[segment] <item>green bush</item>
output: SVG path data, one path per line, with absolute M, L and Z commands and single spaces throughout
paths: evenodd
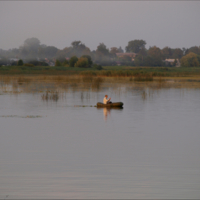
M 88 67 L 91 67 L 93 63 L 91 56 L 87 55 L 84 55 L 81 57 L 89 59 L 88 60 Z
M 180 61 L 181 61 L 181 66 L 184 67 L 198 67 L 200 64 L 198 59 L 198 55 L 194 53 L 192 53 L 192 52 L 182 57 Z
M 20 59 L 17 64 L 19 66 L 23 66 L 23 61 L 24 60 Z
M 62 61 L 62 65 L 64 66 L 69 65 L 69 61 L 65 59 L 63 63 Z
M 88 59 L 84 57 L 80 57 L 76 63 L 75 63 L 74 67 L 84 68 L 88 68 L 89 67 L 88 60 Z
M 103 69 L 101 65 L 95 64 L 93 64 L 92 68 L 99 70 L 102 70 Z
M 78 57 L 76 56 L 72 56 L 69 61 L 69 63 L 70 67 L 74 67 L 77 61 L 78 61 Z
M 58 60 L 56 60 L 55 65 L 56 66 L 61 66 L 61 62 Z

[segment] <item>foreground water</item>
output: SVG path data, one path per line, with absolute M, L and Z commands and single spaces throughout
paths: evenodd
M 122 86 L 114 89 L 106 87 L 96 91 L 90 90 L 77 90 L 69 89 L 57 99 L 46 99 L 42 97 L 43 93 L 37 91 L 33 93 L 25 92 L 14 94 L 9 93 L 8 90 L 15 90 L 7 84 L 7 92 L 0 92 L 0 169 L 0 198 L 14 199 L 59 198 L 99 198 L 141 198 L 162 199 L 185 198 L 196 199 L 200 197 L 200 133 L 200 100 L 200 90 L 196 88 L 161 88 L 157 90 L 151 90 L 147 87 L 142 89 L 132 86 Z M 113 109 L 109 110 L 93 107 L 98 101 L 102 101 L 105 94 L 111 95 L 113 101 L 124 101 L 124 109 Z

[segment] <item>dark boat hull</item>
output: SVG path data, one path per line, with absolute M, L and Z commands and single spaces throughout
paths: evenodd
M 108 104 L 104 104 L 100 102 L 98 102 L 97 105 L 97 107 L 105 107 L 109 108 L 116 107 L 123 107 L 123 103 L 121 102 L 115 102 Z

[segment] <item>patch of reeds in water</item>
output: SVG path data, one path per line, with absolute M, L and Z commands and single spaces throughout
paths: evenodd
M 19 78 L 18 76 L 17 82 L 20 86 L 21 85 L 24 83 L 26 83 L 26 84 L 31 82 L 31 80 L 22 76 L 20 76 Z
M 94 79 L 93 76 L 83 76 L 82 79 L 83 83 L 91 83 L 93 80 Z
M 95 77 L 87 75 L 88 76 L 83 76 L 82 79 L 82 81 L 85 86 L 89 85 L 92 89 L 96 89 L 98 90 L 103 82 L 104 82 L 104 79 L 101 77 Z
M 42 100 L 46 100 L 46 101 L 50 100 L 54 101 L 58 101 L 59 97 L 59 92 L 55 91 L 57 92 L 52 92 L 46 91 L 46 93 L 41 96 L 42 98 Z
M 25 116 L 13 115 L 4 115 L 0 116 L 0 117 L 9 118 L 7 117 L 11 117 L 14 118 L 12 117 L 23 118 L 40 118 L 43 116 L 35 115 L 29 115 Z
M 103 82 L 105 80 L 103 78 L 99 77 L 97 77 L 97 79 L 96 77 L 92 83 L 92 87 L 93 89 L 97 89 L 98 90 Z

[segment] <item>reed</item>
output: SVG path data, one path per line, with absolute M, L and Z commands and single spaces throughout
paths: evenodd
M 48 101 L 49 100 L 58 101 L 59 97 L 59 92 L 55 91 L 57 92 L 52 92 L 52 93 L 48 91 L 46 91 L 46 93 L 41 96 L 42 100 Z
M 94 79 L 93 76 L 89 75 L 91 76 L 88 75 L 87 76 L 83 76 L 82 79 L 83 82 L 86 83 L 91 83 L 93 80 Z

